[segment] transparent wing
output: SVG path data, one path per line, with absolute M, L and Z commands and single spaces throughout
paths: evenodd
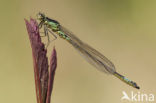
M 60 30 L 64 32 L 64 33 L 71 39 L 67 41 L 74 46 L 72 47 L 76 47 L 75 48 L 88 62 L 99 70 L 106 73 L 110 74 L 114 74 L 116 71 L 115 72 L 115 67 L 113 63 L 103 55 L 96 50 L 91 47 L 83 42 L 64 27 L 62 26 L 60 26 Z

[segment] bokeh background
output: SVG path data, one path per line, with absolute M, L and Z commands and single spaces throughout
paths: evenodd
M 142 94 L 152 94 L 156 95 L 156 22 L 156 0 L 78 0 L 0 0 L 0 48 L 1 46 L 0 55 L 0 103 L 36 103 L 35 88 L 34 78 L 32 57 L 30 44 L 27 33 L 24 18 L 29 19 L 29 17 L 36 18 L 36 14 L 40 11 L 45 13 L 46 15 L 59 21 L 64 26 L 74 33 L 78 37 L 83 41 L 86 42 L 110 59 L 115 65 L 118 72 L 137 82 L 141 89 L 137 90 L 125 84 L 113 76 L 102 73 L 98 71 L 84 60 L 70 44 L 62 39 L 59 38 L 52 43 L 48 48 L 48 56 L 54 45 L 56 47 L 58 58 L 58 67 L 57 67 L 54 85 L 51 101 L 53 103 L 131 103 L 128 101 L 121 101 L 122 91 L 124 91 L 129 95 L 131 95 L 131 91 Z M 148 103 L 145 101 L 143 102 L 136 102 L 139 103 Z

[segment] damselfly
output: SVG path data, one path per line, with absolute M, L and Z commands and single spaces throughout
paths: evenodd
M 42 13 L 38 13 L 37 15 L 37 19 L 41 22 L 39 24 L 39 28 L 45 27 L 44 28 L 44 33 L 48 38 L 48 46 L 50 42 L 49 35 L 48 33 L 51 33 L 55 38 L 56 40 L 56 33 L 60 37 L 64 39 L 70 43 L 86 60 L 92 65 L 99 70 L 108 74 L 111 74 L 118 78 L 129 85 L 135 88 L 139 89 L 140 87 L 134 82 L 128 79 L 117 72 L 116 72 L 114 64 L 108 59 L 103 55 L 96 50 L 91 47 L 85 43 L 83 42 L 72 33 L 70 32 L 57 21 L 49 18 L 47 17 Z

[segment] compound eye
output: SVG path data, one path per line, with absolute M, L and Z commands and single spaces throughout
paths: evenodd
M 45 15 L 44 14 L 39 12 L 37 15 L 37 19 L 39 20 L 43 20 L 45 17 Z

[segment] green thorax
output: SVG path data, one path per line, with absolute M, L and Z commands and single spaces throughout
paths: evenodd
M 59 24 L 48 20 L 44 20 L 46 21 L 44 22 L 47 26 L 49 28 L 53 30 L 54 31 L 58 31 L 59 30 L 58 26 L 59 28 Z
M 44 23 L 45 23 L 48 28 L 49 28 L 54 32 L 60 36 L 60 37 L 69 41 L 70 39 L 64 32 L 60 30 L 59 26 L 61 25 L 52 21 L 49 21 L 47 18 Z

